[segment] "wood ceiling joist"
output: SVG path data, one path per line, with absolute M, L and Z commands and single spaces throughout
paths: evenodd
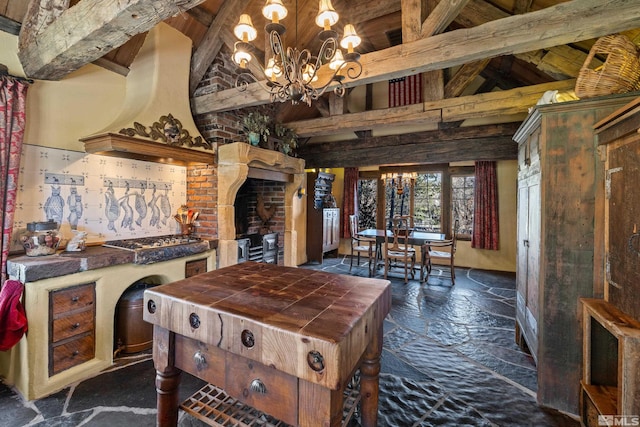
M 231 1 L 227 0 L 222 5 L 208 29 L 203 39 L 198 47 L 192 55 L 191 63 L 189 89 L 193 93 L 212 62 L 222 46 L 220 32 L 232 30 L 233 26 L 244 9 L 250 0 L 235 0 Z
M 149 30 L 158 23 L 169 17 L 189 9 L 203 2 L 205 0 L 130 0 L 125 2 L 117 0 L 83 0 L 60 14 L 57 18 L 41 31 L 31 25 L 23 26 L 19 38 L 19 50 L 18 55 L 26 75 L 31 78 L 50 80 L 57 80 L 104 55 L 108 52 L 128 41 L 132 36 Z M 38 23 L 42 21 L 31 16 L 44 10 L 37 9 L 28 11 L 25 21 L 35 19 Z
M 468 119 L 492 117 L 516 114 L 526 114 L 528 108 L 535 104 L 543 93 L 548 90 L 566 91 L 575 88 L 575 80 L 561 81 L 503 91 L 499 91 L 410 105 L 406 106 L 347 114 L 340 116 L 290 122 L 284 125 L 295 130 L 298 135 L 305 137 L 320 136 L 351 131 L 383 128 L 392 125 L 399 125 L 418 122 L 422 124 L 446 122 L 454 122 Z
M 444 98 L 450 98 L 460 96 L 464 91 L 486 67 L 491 60 L 490 58 L 486 58 L 479 61 L 465 64 L 458 70 L 445 86 L 444 91 Z
M 619 31 L 640 27 L 640 1 L 614 0 L 574 0 L 542 10 L 501 19 L 472 28 L 456 30 L 364 55 L 361 60 L 364 70 L 360 78 L 355 81 L 346 81 L 345 86 L 350 87 L 414 74 L 427 71 L 442 69 L 490 57 L 531 51 L 598 37 L 609 34 L 613 28 Z M 221 111 L 268 103 L 269 95 L 253 84 L 249 96 L 237 97 L 223 91 L 197 97 L 192 104 L 195 114 Z

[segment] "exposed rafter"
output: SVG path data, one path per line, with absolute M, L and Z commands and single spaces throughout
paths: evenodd
M 357 81 L 345 81 L 345 86 L 350 87 L 433 70 L 437 70 L 500 55 L 528 52 L 606 35 L 614 28 L 620 31 L 640 27 L 640 9 L 637 2 L 625 0 L 574 0 L 538 11 L 504 18 L 471 28 L 456 30 L 371 53 L 362 56 L 363 74 Z M 258 89 L 238 94 L 235 88 L 194 98 L 192 105 L 195 113 L 203 113 L 227 110 L 268 103 L 269 95 Z M 522 29 L 536 28 L 535 33 Z
M 40 0 L 37 6 L 29 8 L 25 21 L 36 24 L 23 26 L 19 38 L 19 50 L 18 54 L 24 70 L 28 77 L 37 79 L 56 80 L 103 56 L 111 50 L 125 43 L 134 35 L 147 31 L 160 22 L 169 17 L 185 11 L 203 2 L 205 0 L 130 0 L 125 2 L 117 0 L 84 0 L 59 14 L 60 8 L 51 7 L 50 3 L 61 4 L 64 0 Z

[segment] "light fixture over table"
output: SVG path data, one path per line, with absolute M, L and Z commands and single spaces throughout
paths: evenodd
M 241 14 L 238 25 L 234 28 L 234 33 L 239 40 L 234 46 L 233 60 L 239 67 L 235 84 L 238 89 L 245 90 L 249 83 L 258 82 L 270 94 L 272 102 L 277 101 L 283 102 L 289 100 L 294 104 L 303 102 L 310 106 L 313 100 L 317 99 L 331 87 L 338 96 L 344 96 L 345 90 L 342 82 L 347 75 L 350 79 L 357 79 L 362 72 L 362 66 L 359 61 L 361 55 L 353 50 L 361 41 L 352 24 L 345 25 L 342 41 L 338 42 L 338 33 L 330 28 L 338 22 L 339 15 L 333 8 L 330 0 L 320 0 L 318 13 L 314 22 L 323 29 L 318 36 L 322 43 L 318 56 L 313 56 L 308 49 L 300 50 L 296 47 L 284 47 L 282 36 L 287 28 L 279 21 L 286 17 L 288 12 L 281 0 L 268 0 L 262 10 L 263 14 L 270 22 L 265 26 L 273 56 L 265 58 L 266 68 L 260 65 L 266 84 L 262 80 L 263 75 L 257 78 L 246 67 L 248 62 L 255 58 L 253 46 L 249 42 L 257 38 L 257 31 L 253 26 L 249 15 Z M 340 48 L 347 49 L 345 54 Z M 323 81 L 319 82 L 321 74 Z

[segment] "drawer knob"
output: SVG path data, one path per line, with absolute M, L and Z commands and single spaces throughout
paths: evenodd
M 255 339 L 253 333 L 250 331 L 246 329 L 242 331 L 241 336 L 241 340 L 243 345 L 248 348 L 252 348 L 255 344 Z
M 78 302 L 80 298 L 79 296 L 73 296 L 71 299 L 72 302 Z
M 205 356 L 201 351 L 197 351 L 194 355 L 194 361 L 196 365 L 196 368 L 199 372 L 207 367 L 207 362 Z
M 265 394 L 267 393 L 267 389 L 265 384 L 259 379 L 254 379 L 251 383 L 249 389 L 253 392 L 259 393 L 261 394 Z
M 71 356 L 74 357 L 78 355 L 79 355 L 79 351 L 77 350 L 73 351 L 73 352 Z
M 200 320 L 198 315 L 195 313 L 191 313 L 189 317 L 189 322 L 192 328 L 195 329 L 199 328 L 200 324 Z
M 154 314 L 156 311 L 156 305 L 155 301 L 150 299 L 148 302 L 147 307 L 149 313 Z
M 72 325 L 71 324 L 71 329 L 74 330 L 80 327 L 80 323 L 76 323 Z
M 311 369 L 317 372 L 321 372 L 324 368 L 324 361 L 323 357 L 321 353 L 317 351 L 310 351 L 307 356 L 307 362 Z

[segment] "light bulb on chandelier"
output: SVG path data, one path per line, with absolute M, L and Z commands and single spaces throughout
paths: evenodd
M 238 66 L 235 85 L 240 90 L 246 90 L 249 83 L 258 82 L 263 89 L 270 93 L 271 102 L 283 102 L 289 100 L 294 104 L 303 102 L 310 106 L 313 100 L 317 99 L 329 89 L 333 90 L 338 96 L 343 96 L 345 92 L 343 82 L 345 78 L 356 79 L 362 74 L 362 66 L 359 61 L 361 55 L 353 50 L 362 42 L 352 24 L 345 24 L 343 38 L 338 44 L 338 33 L 330 28 L 338 22 L 339 15 L 333 8 L 330 0 L 320 0 L 318 13 L 314 22 L 323 29 L 318 36 L 322 44 L 317 55 L 313 56 L 307 48 L 301 50 L 296 47 L 285 47 L 281 37 L 287 28 L 279 21 L 287 16 L 288 12 L 281 0 L 267 0 L 262 10 L 264 17 L 270 21 L 265 27 L 269 40 L 272 56 L 266 59 L 266 67 L 260 66 L 262 76 L 256 77 L 247 68 L 249 62 L 255 57 L 253 46 L 249 43 L 257 38 L 257 33 L 248 14 L 241 15 L 238 25 L 234 29 L 234 33 L 239 40 L 234 46 L 233 60 Z M 339 47 L 348 50 L 344 54 Z

